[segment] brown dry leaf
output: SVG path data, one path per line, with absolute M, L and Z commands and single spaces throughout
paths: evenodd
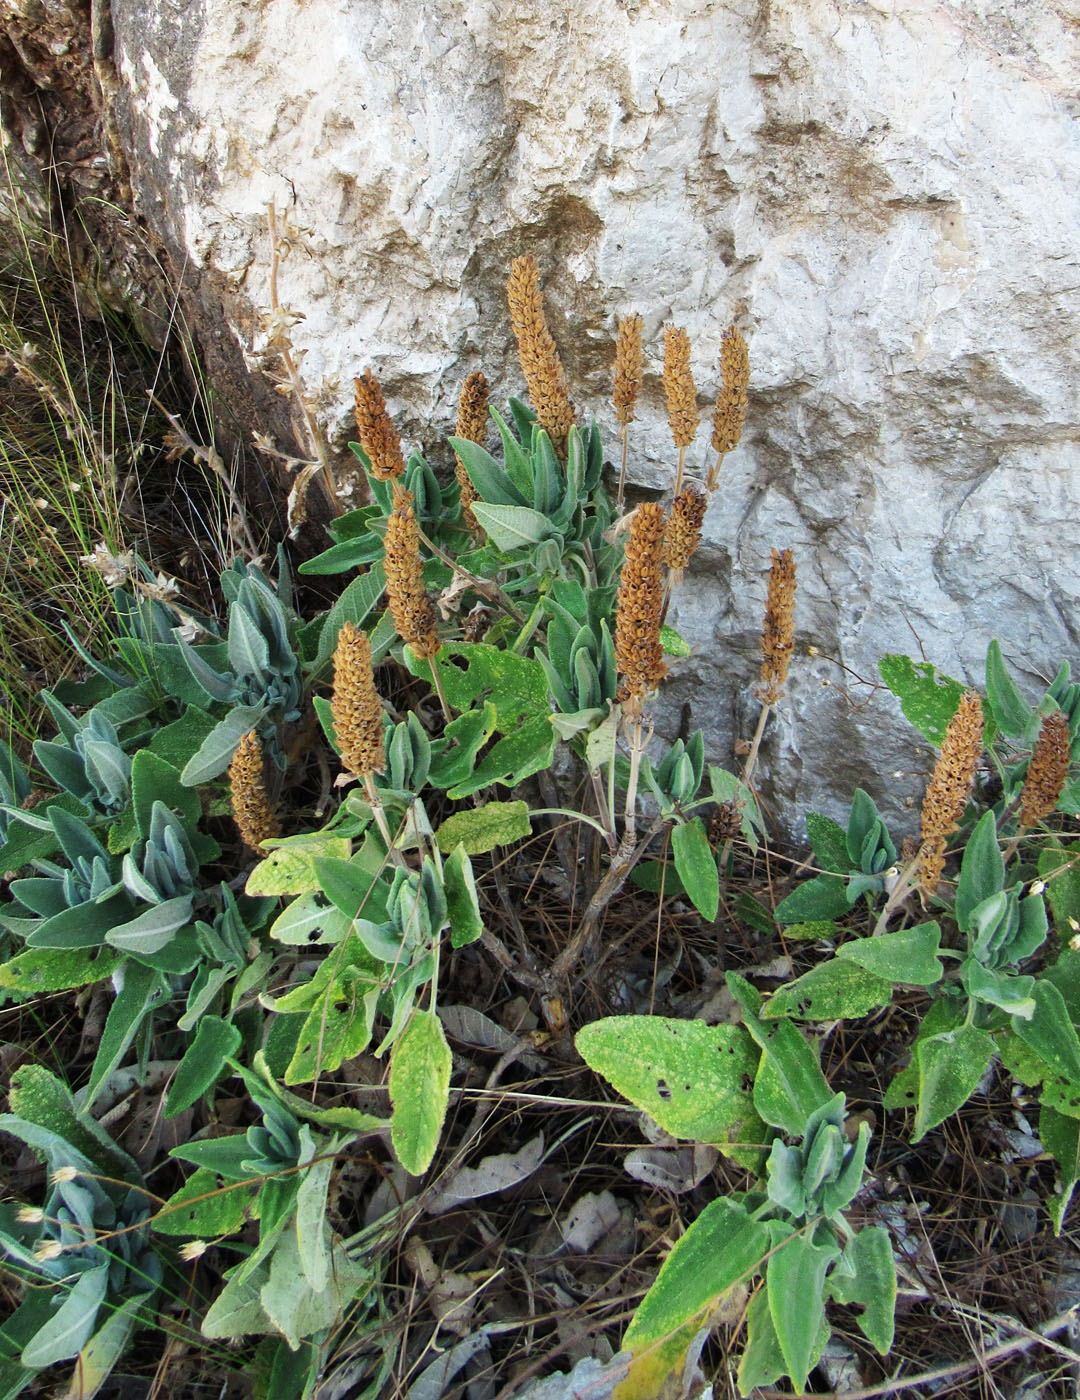
M 706 1144 L 695 1144 L 674 1148 L 653 1146 L 631 1150 L 624 1160 L 624 1168 L 631 1177 L 650 1186 L 676 1194 L 682 1194 L 696 1187 L 714 1167 L 719 1157 L 718 1149 Z
M 412 1238 L 406 1246 L 404 1258 L 417 1276 L 424 1291 L 424 1300 L 442 1329 L 460 1338 L 472 1333 L 478 1283 L 466 1276 L 452 1271 L 441 1271 L 425 1244 L 417 1238 Z
M 560 1229 L 564 1243 L 573 1252 L 583 1254 L 590 1252 L 618 1222 L 620 1217 L 619 1203 L 610 1191 L 606 1190 L 599 1193 L 587 1193 L 578 1198 L 560 1224 Z

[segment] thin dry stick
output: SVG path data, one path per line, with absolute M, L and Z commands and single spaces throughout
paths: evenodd
M 296 403 L 301 413 L 308 438 L 309 450 L 319 463 L 332 509 L 335 514 L 341 514 L 344 508 L 340 502 L 334 474 L 324 442 L 311 413 L 292 351 L 287 338 L 280 338 L 276 347 L 281 358 Z M 278 276 L 281 246 L 278 235 L 275 206 L 272 201 L 268 206 L 268 226 L 271 244 L 271 258 L 269 274 L 269 296 L 272 322 L 281 322 L 282 314 L 278 294 Z
M 622 456 L 619 479 L 616 516 L 621 516 L 624 510 L 624 494 L 628 457 L 629 425 L 634 420 L 634 413 L 643 378 L 642 317 L 636 312 L 620 320 L 617 330 L 613 400 L 622 443 Z
M 693 442 L 700 418 L 696 406 L 696 389 L 690 368 L 690 340 L 684 328 L 669 325 L 664 331 L 664 360 L 663 377 L 670 428 L 674 443 L 678 450 L 678 463 L 674 487 L 675 496 L 681 491 L 684 467 L 685 451 Z

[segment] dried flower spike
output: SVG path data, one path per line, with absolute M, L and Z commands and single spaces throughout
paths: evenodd
M 574 410 L 555 343 L 546 325 L 535 260 L 530 255 L 513 259 L 507 290 L 512 325 L 517 342 L 520 362 L 531 403 L 540 425 L 548 434 L 559 457 L 565 460 L 567 439 L 574 422 Z
M 758 693 L 763 705 L 775 704 L 785 683 L 794 642 L 794 607 L 796 587 L 796 571 L 792 552 L 789 548 L 779 552 L 773 549 L 761 643 L 762 654 L 761 679 L 763 687 Z
M 707 503 L 704 493 L 695 485 L 687 484 L 673 501 L 666 525 L 664 539 L 663 562 L 672 571 L 683 571 L 700 542 Z
M 700 418 L 696 406 L 696 389 L 690 368 L 690 342 L 687 332 L 682 327 L 668 326 L 664 333 L 664 358 L 663 381 L 665 390 L 670 430 L 676 447 L 683 450 L 693 443 Z
M 615 374 L 613 400 L 617 421 L 624 430 L 634 418 L 634 413 L 643 378 L 642 317 L 635 313 L 621 319 L 618 324 L 616 342 Z
M 334 679 L 331 706 L 334 729 L 343 765 L 347 771 L 359 777 L 385 770 L 386 760 L 381 705 L 373 677 L 370 641 L 364 630 L 346 621 L 340 629 L 334 657 Z
M 662 562 L 664 531 L 664 511 L 658 503 L 643 503 L 637 507 L 631 522 L 616 604 L 615 652 L 619 671 L 626 679 L 620 695 L 639 713 L 643 698 L 656 689 L 667 671 L 660 641 L 660 629 L 663 603 Z
M 1064 788 L 1069 766 L 1070 750 L 1069 721 L 1060 710 L 1043 717 L 1021 794 L 1019 822 L 1022 827 L 1031 826 L 1043 820 L 1053 812 Z
M 964 694 L 955 713 L 946 728 L 939 755 L 928 784 L 922 808 L 918 879 L 923 888 L 932 892 L 940 880 L 944 864 L 946 838 L 955 828 L 967 805 L 982 749 L 983 727 L 981 700 L 977 693 L 970 690 Z
M 721 366 L 722 388 L 713 413 L 711 446 L 721 456 L 735 449 L 740 440 L 745 417 L 749 379 L 749 360 L 746 342 L 733 324 L 724 332 L 721 343 Z
M 399 437 L 387 410 L 380 384 L 371 370 L 367 369 L 359 378 L 354 379 L 355 393 L 355 416 L 359 442 L 370 461 L 372 474 L 377 480 L 386 481 L 403 476 L 406 468 Z
M 250 730 L 243 736 L 228 769 L 233 816 L 242 839 L 248 847 L 255 851 L 261 851 L 263 841 L 279 837 L 280 829 L 265 784 L 262 746 L 256 731 Z
M 483 372 L 477 371 L 469 375 L 462 386 L 459 397 L 456 425 L 456 437 L 483 445 L 486 438 L 489 386 Z M 456 456 L 456 477 L 460 487 L 463 517 L 466 527 L 475 534 L 480 534 L 480 528 L 471 507 L 479 497 L 468 475 L 460 456 Z
M 411 492 L 402 490 L 395 496 L 395 507 L 388 518 L 385 539 L 385 567 L 389 607 L 398 633 L 410 646 L 417 657 L 430 658 L 438 652 L 441 644 L 437 633 L 435 608 L 424 587 L 417 525 Z

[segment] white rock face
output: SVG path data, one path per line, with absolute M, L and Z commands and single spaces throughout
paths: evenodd
M 734 737 L 749 732 L 769 547 L 792 547 L 798 563 L 798 639 L 820 655 L 798 658 L 762 758 L 777 821 L 794 833 L 807 806 L 840 812 L 858 782 L 894 807 L 919 801 L 930 757 L 887 693 L 872 689 L 880 654 L 907 650 L 976 683 L 992 635 L 1031 683 L 1076 651 L 1080 540 L 1077 307 L 1080 278 L 1080 7 L 1074 1 L 790 0 L 575 0 L 545 7 L 532 0 L 113 0 L 123 98 L 119 115 L 144 212 L 195 281 L 212 279 L 231 335 L 249 357 L 268 298 L 267 203 L 288 212 L 298 232 L 280 275 L 280 300 L 305 314 L 293 336 L 334 442 L 348 438 L 352 375 L 370 364 L 380 376 L 404 435 L 441 461 L 461 379 L 482 366 L 504 396 L 521 390 L 502 293 L 510 258 L 527 250 L 540 260 L 550 318 L 579 405 L 611 428 L 610 371 L 615 318 L 634 308 L 644 313 L 652 365 L 632 442 L 635 480 L 654 490 L 669 482 L 673 460 L 659 379 L 663 323 L 688 328 L 704 419 L 690 462 L 703 466 L 723 328 L 734 319 L 751 347 L 749 426 L 708 512 L 707 541 L 672 618 L 700 648 L 667 688 L 675 703 L 689 702 L 714 759 L 729 763 Z

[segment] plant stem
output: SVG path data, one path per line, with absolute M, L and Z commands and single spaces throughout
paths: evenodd
M 676 496 L 680 493 L 684 471 L 685 447 L 680 447 L 679 451 L 677 471 L 673 490 L 673 494 Z
M 622 455 L 618 487 L 616 516 L 622 515 L 624 508 L 624 500 L 625 482 L 628 460 L 628 446 L 629 424 L 624 424 L 621 432 L 622 448 Z
M 366 798 L 371 809 L 376 824 L 387 848 L 388 855 L 392 862 L 401 867 L 407 868 L 407 864 L 401 852 L 396 845 L 395 839 L 390 829 L 389 822 L 372 774 L 368 773 L 363 775 L 362 780 Z
M 614 855 L 617 850 L 617 840 L 609 806 L 600 771 L 591 767 L 588 771 L 596 800 L 599 814 L 604 827 L 604 837 L 610 853 Z
M 511 649 L 515 654 L 523 655 L 525 647 L 534 635 L 540 624 L 543 612 L 543 595 L 536 600 L 533 610 L 518 636 L 512 645 Z
M 768 703 L 763 703 L 744 769 L 743 782 L 749 789 L 751 785 L 751 778 L 757 759 L 768 717 L 773 707 Z M 726 869 L 734 838 L 730 836 L 726 840 L 719 859 L 718 866 L 722 876 Z
M 445 721 L 447 724 L 451 723 L 453 717 L 446 696 L 441 676 L 434 657 L 430 657 L 429 665 L 435 690 L 439 699 Z
M 476 592 L 499 604 L 519 625 L 523 625 L 525 621 L 524 617 L 498 585 L 478 577 L 465 569 L 429 538 L 417 522 L 417 534 L 424 546 L 452 570 L 466 579 Z

